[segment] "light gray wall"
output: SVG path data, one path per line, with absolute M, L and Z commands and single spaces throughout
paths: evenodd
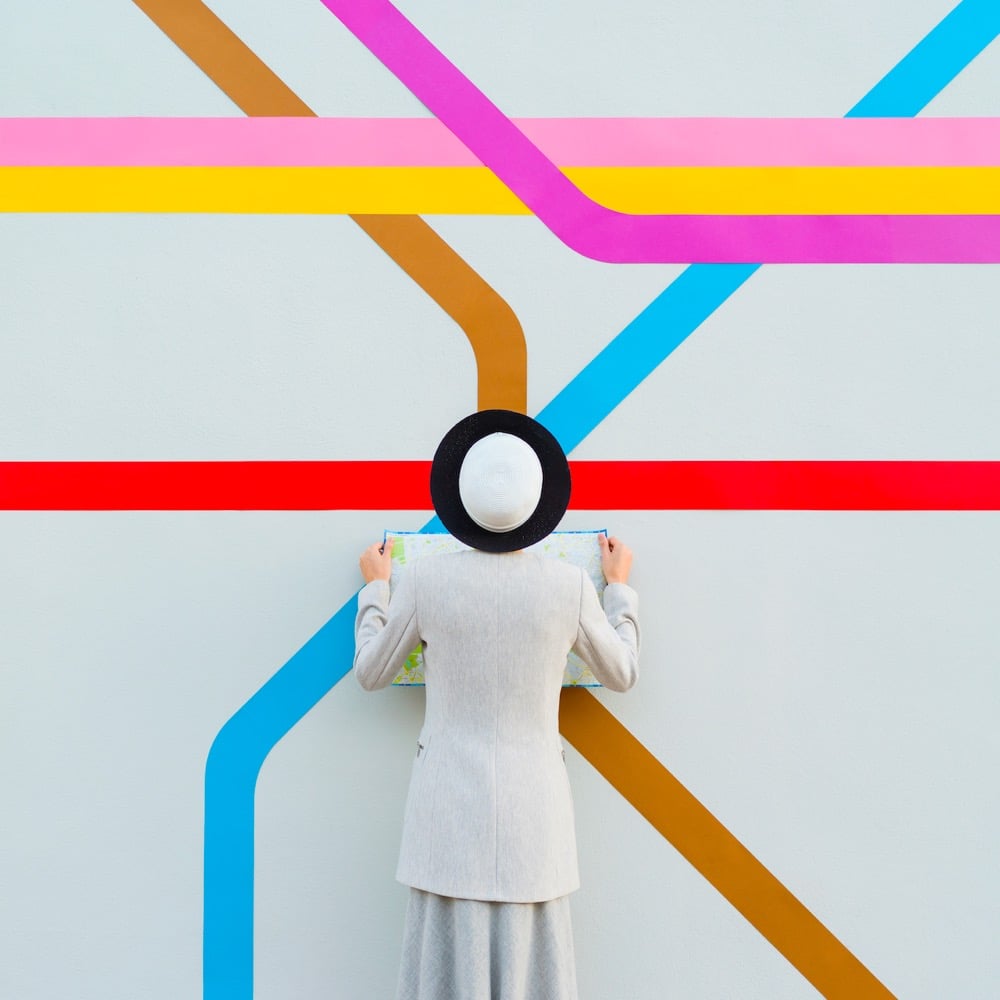
M 568 514 L 566 527 L 610 526 L 634 546 L 645 619 L 644 674 L 634 693 L 598 697 L 900 998 L 989 1000 L 997 981 L 999 765 L 998 513 L 644 512 Z M 385 528 L 418 528 L 425 513 L 377 512 L 3 513 L 0 519 L 3 696 L 0 700 L 0 996 L 26 1000 L 175 1000 L 200 994 L 204 757 L 219 728 L 357 588 L 356 553 Z M 0 459 L 428 459 L 445 428 L 475 407 L 475 365 L 462 333 L 347 219 L 317 217 L 6 215 L 0 233 Z M 730 458 L 1000 459 L 997 267 L 764 268 L 587 437 L 572 457 L 592 459 Z M 951 0 L 863 0 L 629 3 L 403 3 L 402 8 L 510 115 L 842 115 L 952 7 Z M 423 695 L 404 690 L 365 696 L 348 677 L 272 751 L 258 782 L 255 974 L 258 999 L 391 996 L 406 891 L 392 881 L 402 800 Z M 817 992 L 572 750 L 584 887 L 573 900 L 582 995 L 593 1000 L 800 1000 Z M 238 115 L 237 109 L 129 3 L 41 1 L 0 10 L 0 115 Z M 510 303 L 523 323 L 529 350 L 529 412 L 538 410 L 680 272 L 675 266 L 607 266 L 576 257 L 530 217 L 427 219 Z M 211 6 L 321 115 L 424 115 L 426 111 L 314 0 L 227 0 Z M 1000 116 L 1000 49 L 993 45 L 928 107 L 930 115 Z

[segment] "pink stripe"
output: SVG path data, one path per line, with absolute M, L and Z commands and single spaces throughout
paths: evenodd
M 321 0 L 328 9 L 488 166 L 560 240 L 581 255 L 612 263 L 855 263 L 1000 262 L 1000 216 L 635 216 L 612 211 L 590 200 L 472 83 L 435 48 L 388 0 Z
M 481 164 L 451 132 L 435 119 L 344 119 L 237 117 L 229 118 L 82 118 L 0 119 L 0 166 L 314 166 L 437 165 L 476 166 Z
M 1000 118 L 800 119 L 740 119 L 517 119 L 513 123 L 550 160 L 564 166 L 1000 166 Z M 0 118 L 0 166 L 478 166 L 481 161 L 438 119 L 230 118 Z
M 687 118 L 679 119 L 514 119 L 514 124 L 551 160 L 565 166 L 1000 166 L 1000 118 L 814 119 Z

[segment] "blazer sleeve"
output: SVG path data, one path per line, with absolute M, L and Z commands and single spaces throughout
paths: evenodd
M 639 633 L 638 614 L 638 594 L 627 584 L 609 583 L 605 589 L 603 610 L 591 579 L 581 572 L 581 596 L 578 634 L 573 649 L 591 669 L 595 677 L 603 686 L 615 691 L 626 691 L 634 685 L 638 677 Z
M 388 581 L 375 580 L 363 587 L 358 595 L 358 608 L 355 625 L 355 644 L 354 673 L 362 687 L 370 691 L 388 686 L 399 672 L 409 655 L 419 642 L 416 608 L 415 568 L 403 572 L 391 597 Z

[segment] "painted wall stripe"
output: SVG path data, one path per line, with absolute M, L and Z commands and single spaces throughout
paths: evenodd
M 350 31 L 531 208 L 535 215 L 568 246 L 587 257 L 614 263 L 665 262 L 879 263 L 1000 261 L 1000 220 L 983 217 L 954 218 L 899 216 L 784 217 L 741 217 L 656 215 L 627 215 L 610 210 L 586 197 L 488 98 L 432 45 L 388 0 L 320 0 Z M 995 32 L 1000 29 L 1000 8 L 991 1 L 989 10 L 982 6 L 981 20 Z
M 828 119 L 736 118 L 578 119 L 513 119 L 514 123 L 550 160 L 562 167 L 725 166 L 994 166 L 1000 163 L 1000 118 L 850 118 Z M 480 166 L 480 160 L 436 118 L 232 118 L 0 118 L 0 166 Z
M 477 371 L 477 409 L 499 408 L 527 412 L 527 347 L 520 321 L 508 303 L 423 220 L 413 215 L 387 216 L 355 213 L 351 217 L 463 330 L 473 350 Z
M 1000 461 L 571 461 L 573 484 L 571 510 L 827 510 L 831 511 L 1000 510 Z M 428 461 L 276 461 L 36 462 L 0 462 L 0 510 L 383 510 L 390 495 L 394 510 L 431 511 Z
M 205 772 L 205 867 L 203 1000 L 253 1000 L 254 818 L 255 787 L 258 775 L 269 752 L 305 714 L 349 672 L 353 657 L 353 634 L 356 600 L 348 600 L 222 727 L 209 750 Z
M 488 169 L 479 167 L 12 167 L 0 168 L 0 212 L 155 212 L 323 214 L 529 214 L 529 209 Z M 862 227 L 903 226 L 887 216 L 951 215 L 977 217 L 971 230 L 991 235 L 1000 230 L 1000 166 L 988 167 L 762 167 L 642 168 L 572 167 L 563 171 L 583 192 L 622 211 L 675 213 L 714 219 L 712 225 L 735 225 L 732 216 L 759 216 L 739 223 L 755 227 L 744 236 L 749 250 L 762 231 L 792 226 L 821 238 L 826 229 L 848 229 L 843 239 L 857 240 Z M 833 216 L 837 218 L 791 220 L 767 218 L 786 215 Z M 928 220 L 913 225 L 929 228 L 939 224 Z
M 551 430 L 568 454 L 624 399 L 752 276 L 760 265 L 697 265 L 687 268 L 637 316 L 573 379 L 538 413 L 538 419 Z
M 914 117 L 1000 34 L 1000 5 L 994 0 L 962 0 L 855 105 L 847 113 L 846 118 Z
M 848 1000 L 882 1000 L 893 997 L 889 990 L 676 779 L 594 696 L 581 689 L 563 689 L 560 706 L 560 731 L 582 754 L 723 896 L 782 954 L 795 956 L 795 966 L 824 997 Z
M 133 0 L 134 4 L 203 72 L 223 91 L 245 115 L 263 117 L 316 117 L 311 108 L 300 98 L 212 11 L 200 0 Z
M 525 341 L 521 324 L 507 302 L 422 219 L 405 214 L 390 221 L 376 221 L 367 210 L 350 217 L 459 325 L 473 349 L 477 364 L 477 395 L 479 408 L 500 407 L 524 412 L 527 404 L 527 366 Z M 200 0 L 133 0 L 161 30 L 249 116 L 281 115 L 283 121 L 315 119 L 314 112 Z
M 391 496 L 399 509 L 432 510 L 429 489 L 429 462 L 305 461 L 27 461 L 0 463 L 0 510 L 314 510 L 385 509 L 385 498 Z

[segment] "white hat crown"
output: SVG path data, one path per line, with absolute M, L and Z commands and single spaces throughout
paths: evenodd
M 518 528 L 531 517 L 539 503 L 543 482 L 542 466 L 534 449 L 518 436 L 497 431 L 482 438 L 469 447 L 462 463 L 459 475 L 459 495 L 468 515 L 479 527 L 492 532 L 507 532 Z

